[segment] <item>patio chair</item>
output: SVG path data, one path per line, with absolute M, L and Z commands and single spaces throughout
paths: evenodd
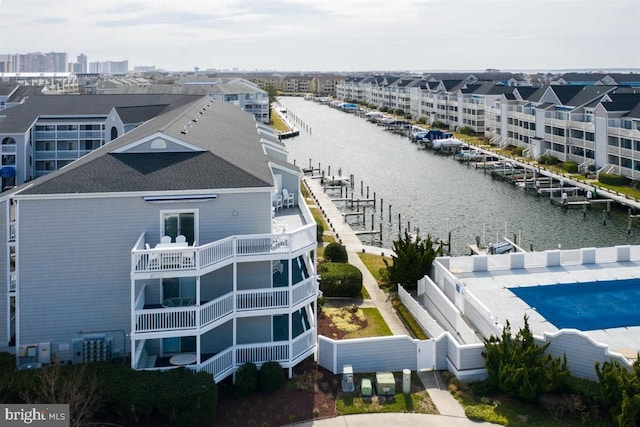
M 279 194 L 275 196 L 273 201 L 273 205 L 276 210 L 284 208 L 283 207 L 283 199 L 282 195 Z
M 162 235 L 160 243 L 161 242 L 162 243 L 171 243 L 171 237 L 169 236 L 163 236 Z
M 290 194 L 287 189 L 283 189 L 282 192 L 283 202 L 283 206 L 287 208 L 295 206 L 294 205 L 294 196 L 291 192 Z
M 176 243 L 185 243 L 186 241 L 186 237 L 183 235 L 178 235 L 176 238 Z

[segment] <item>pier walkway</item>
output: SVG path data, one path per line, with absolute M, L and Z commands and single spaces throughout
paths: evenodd
M 576 180 L 565 174 L 558 173 L 545 169 L 534 163 L 503 155 L 489 149 L 469 144 L 469 149 L 476 150 L 486 155 L 494 156 L 503 161 L 507 161 L 518 167 L 527 169 L 531 171 L 536 171 L 536 174 L 553 179 L 557 181 L 563 181 L 566 187 L 576 187 L 585 191 L 590 191 L 600 197 L 607 198 L 619 204 L 633 209 L 640 210 L 640 201 L 625 195 L 604 188 L 592 183 Z

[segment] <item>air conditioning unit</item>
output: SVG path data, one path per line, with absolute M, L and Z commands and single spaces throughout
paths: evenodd
M 38 362 L 42 364 L 50 364 L 51 362 L 51 342 L 43 342 L 45 343 L 40 343 L 38 347 Z

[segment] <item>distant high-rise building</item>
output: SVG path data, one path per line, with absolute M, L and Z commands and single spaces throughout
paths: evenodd
M 111 61 L 93 62 L 89 63 L 89 72 L 92 73 L 106 74 L 110 75 L 121 74 L 128 74 L 128 60 L 124 60 L 122 61 Z
M 83 54 L 81 54 L 77 56 L 77 70 L 74 70 L 75 73 L 87 73 L 88 69 L 87 64 L 88 66 L 87 56 Z
M 7 72 L 67 72 L 67 52 L 51 52 L 47 53 L 35 52 L 24 54 L 14 54 L 0 55 L 0 71 Z

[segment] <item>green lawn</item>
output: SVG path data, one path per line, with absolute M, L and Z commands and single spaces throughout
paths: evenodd
M 271 114 L 271 125 L 277 131 L 282 132 L 286 132 L 290 130 L 290 129 L 284 122 L 277 113 L 275 113 L 272 109 Z
M 378 282 L 380 285 L 387 279 L 381 274 L 380 269 L 386 269 L 386 266 L 384 262 L 385 258 L 391 265 L 392 261 L 391 257 L 383 257 L 378 255 L 366 253 L 358 253 L 358 255 L 363 262 L 367 268 Z
M 345 336 L 345 339 L 370 337 L 387 336 L 394 335 L 380 314 L 377 308 L 361 308 L 366 318 L 368 325 L 364 328 L 350 333 Z
M 369 378 L 373 383 L 375 378 L 375 374 L 354 374 L 354 380 L 356 387 L 356 392 L 339 392 L 336 404 L 336 408 L 338 415 L 345 415 L 367 413 L 393 412 L 435 414 L 437 410 L 428 394 L 424 389 L 422 384 L 416 373 L 412 372 L 411 377 L 411 387 L 409 395 L 402 394 L 402 372 L 395 372 L 394 374 L 396 381 L 396 396 L 380 397 L 375 396 L 363 398 L 360 394 L 360 382 L 363 377 Z

